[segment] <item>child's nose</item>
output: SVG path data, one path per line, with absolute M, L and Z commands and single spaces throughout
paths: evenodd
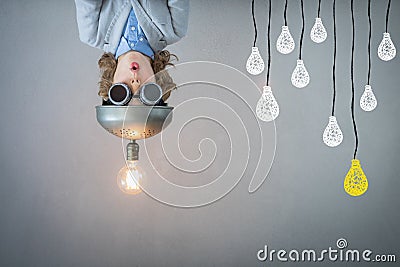
M 138 89 L 140 86 L 140 80 L 139 80 L 135 78 L 136 79 L 132 79 L 131 82 L 131 88 L 134 94 L 135 93 L 136 93 Z

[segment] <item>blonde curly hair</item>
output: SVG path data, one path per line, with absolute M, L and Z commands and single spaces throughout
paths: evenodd
M 172 78 L 169 74 L 165 69 L 168 66 L 173 66 L 174 64 L 170 62 L 174 59 L 178 60 L 177 56 L 173 54 L 166 50 L 155 52 L 154 59 L 151 60 L 152 67 L 155 74 L 156 82 L 163 90 L 163 96 L 162 98 L 164 102 L 169 98 L 171 91 L 176 88 L 176 84 L 174 83 Z M 101 97 L 106 101 L 108 100 L 108 91 L 111 86 L 113 82 L 113 78 L 117 67 L 117 61 L 112 53 L 104 53 L 99 60 L 98 64 L 100 71 L 99 91 L 98 94 Z

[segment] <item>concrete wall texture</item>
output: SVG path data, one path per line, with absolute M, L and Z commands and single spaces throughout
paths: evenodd
M 105 131 L 97 124 L 94 107 L 100 103 L 97 93 L 97 61 L 102 52 L 79 42 L 73 1 L 0 1 L 1 65 L 0 77 L 2 92 L 0 111 L 0 266 L 309 266 L 310 262 L 259 262 L 257 252 L 265 246 L 276 250 L 337 248 L 336 241 L 344 237 L 352 249 L 370 249 L 376 254 L 394 254 L 400 257 L 399 206 L 400 202 L 399 127 L 399 56 L 389 62 L 382 62 L 375 53 L 385 28 L 386 1 L 372 1 L 372 62 L 371 83 L 378 100 L 378 108 L 369 114 L 361 110 L 358 103 L 367 79 L 367 59 L 368 21 L 366 0 L 355 0 L 356 37 L 354 70 L 356 103 L 355 112 L 360 139 L 358 157 L 369 180 L 369 190 L 362 197 L 352 198 L 343 191 L 343 180 L 350 166 L 354 147 L 354 140 L 350 109 L 351 90 L 350 75 L 351 35 L 350 1 L 337 1 L 337 86 L 336 115 L 344 135 L 344 142 L 333 150 L 322 143 L 322 134 L 331 111 L 332 83 L 332 0 L 322 0 L 321 16 L 328 32 L 328 39 L 322 44 L 314 44 L 308 36 L 316 16 L 318 0 L 304 0 L 306 24 L 304 40 L 303 57 L 311 77 L 309 86 L 301 90 L 290 84 L 290 75 L 296 63 L 301 26 L 300 1 L 288 1 L 288 23 L 297 46 L 293 53 L 283 56 L 276 51 L 275 42 L 282 27 L 284 1 L 272 0 L 271 41 L 271 85 L 282 110 L 275 123 L 276 136 L 271 123 L 262 124 L 264 148 L 268 159 L 259 165 L 268 170 L 276 137 L 276 155 L 266 181 L 253 195 L 247 189 L 256 166 L 261 136 L 249 109 L 227 90 L 211 84 L 197 85 L 175 91 L 170 98 L 170 105 L 176 106 L 191 98 L 208 97 L 226 102 L 244 120 L 251 144 L 236 141 L 232 157 L 250 152 L 249 164 L 237 186 L 224 197 L 211 204 L 196 208 L 182 208 L 166 205 L 146 194 L 132 196 L 121 194 L 114 179 L 124 160 L 120 140 Z M 167 48 L 179 56 L 180 62 L 211 61 L 225 64 L 245 73 L 245 64 L 253 43 L 253 26 L 251 16 L 251 1 L 228 1 L 192 0 L 188 34 L 182 41 Z M 242 174 L 241 158 L 229 166 L 230 146 L 228 135 L 218 123 L 207 120 L 197 120 L 183 129 L 179 142 L 183 155 L 192 160 L 200 156 L 197 146 L 204 137 L 212 138 L 219 150 L 211 167 L 204 172 L 191 175 L 172 167 L 162 155 L 157 138 L 147 141 L 163 175 L 176 184 L 196 186 L 212 182 L 228 165 L 232 182 Z M 267 1 L 256 0 L 256 17 L 259 31 L 257 45 L 266 60 Z M 400 1 L 393 0 L 389 27 L 394 43 L 400 46 Z M 237 91 L 254 109 L 261 92 L 254 86 Z M 188 106 L 194 113 L 209 112 L 225 117 L 233 114 L 220 112 L 209 99 L 209 104 Z M 206 142 L 200 148 L 206 160 L 212 158 L 214 147 Z M 143 166 L 155 180 L 154 170 L 141 149 Z M 241 79 L 248 82 L 252 80 L 261 89 L 266 77 L 262 75 Z M 348 266 L 355 263 L 324 260 L 323 266 Z M 228 116 L 223 125 L 231 130 L 242 126 Z M 241 75 L 215 73 L 228 83 Z M 171 146 L 171 158 L 179 161 L 177 146 Z M 200 69 L 192 75 L 200 81 L 207 74 Z M 177 108 L 174 114 L 176 121 L 185 114 Z M 239 130 L 228 133 L 237 138 L 241 139 Z M 192 196 L 184 193 L 175 199 Z M 162 187 L 155 188 L 161 192 L 169 191 Z M 172 123 L 169 130 L 177 129 Z

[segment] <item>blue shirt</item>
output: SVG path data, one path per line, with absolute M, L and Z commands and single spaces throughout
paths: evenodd
M 142 29 L 139 24 L 136 16 L 134 12 L 133 7 L 130 12 L 129 16 L 125 25 L 123 31 L 120 41 L 115 54 L 115 58 L 118 59 L 119 56 L 131 50 L 137 51 L 153 59 L 154 59 L 154 53 Z

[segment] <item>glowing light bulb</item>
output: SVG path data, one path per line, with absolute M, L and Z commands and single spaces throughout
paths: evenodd
M 127 194 L 137 194 L 141 192 L 142 191 L 139 185 L 144 178 L 145 174 L 141 168 L 139 167 L 137 159 L 133 161 L 127 161 L 127 165 L 120 169 L 120 170 L 117 176 L 117 183 L 121 191 Z
M 279 106 L 275 98 L 272 93 L 271 88 L 270 86 L 264 86 L 262 95 L 258 101 L 256 108 L 256 114 L 259 119 L 265 121 L 271 121 L 278 117 L 279 113 Z
M 338 124 L 335 116 L 331 116 L 330 115 L 328 124 L 325 129 L 323 135 L 323 141 L 327 146 L 331 147 L 335 147 L 339 145 L 343 140 L 343 135 L 341 130 Z
M 287 54 L 291 53 L 294 49 L 295 47 L 295 43 L 291 34 L 290 33 L 288 26 L 282 26 L 282 30 L 277 40 L 276 46 L 278 51 L 283 54 Z
M 368 181 L 361 167 L 359 160 L 353 158 L 351 167 L 344 180 L 344 189 L 349 195 L 354 196 L 359 196 L 363 194 L 367 191 L 368 187 Z
M 360 99 L 360 107 L 365 111 L 372 111 L 376 108 L 377 104 L 377 101 L 375 96 L 370 85 L 366 85 L 365 88 L 365 89 Z
M 326 40 L 327 36 L 327 33 L 325 28 L 322 22 L 321 18 L 317 17 L 315 20 L 315 23 L 311 30 L 310 35 L 311 39 L 316 43 L 321 43 Z
M 264 62 L 259 52 L 258 47 L 252 47 L 252 51 L 247 61 L 246 65 L 246 69 L 249 73 L 253 75 L 257 75 L 261 73 L 264 69 Z
M 385 32 L 384 34 L 383 32 L 383 38 L 378 48 L 378 57 L 383 60 L 386 61 L 392 60 L 396 55 L 396 47 L 395 47 L 393 42 L 392 41 L 389 33 Z
M 303 62 L 303 60 L 297 60 L 297 64 L 293 72 L 291 77 L 291 81 L 294 86 L 298 88 L 302 88 L 308 85 L 310 81 L 310 77 L 306 68 Z

